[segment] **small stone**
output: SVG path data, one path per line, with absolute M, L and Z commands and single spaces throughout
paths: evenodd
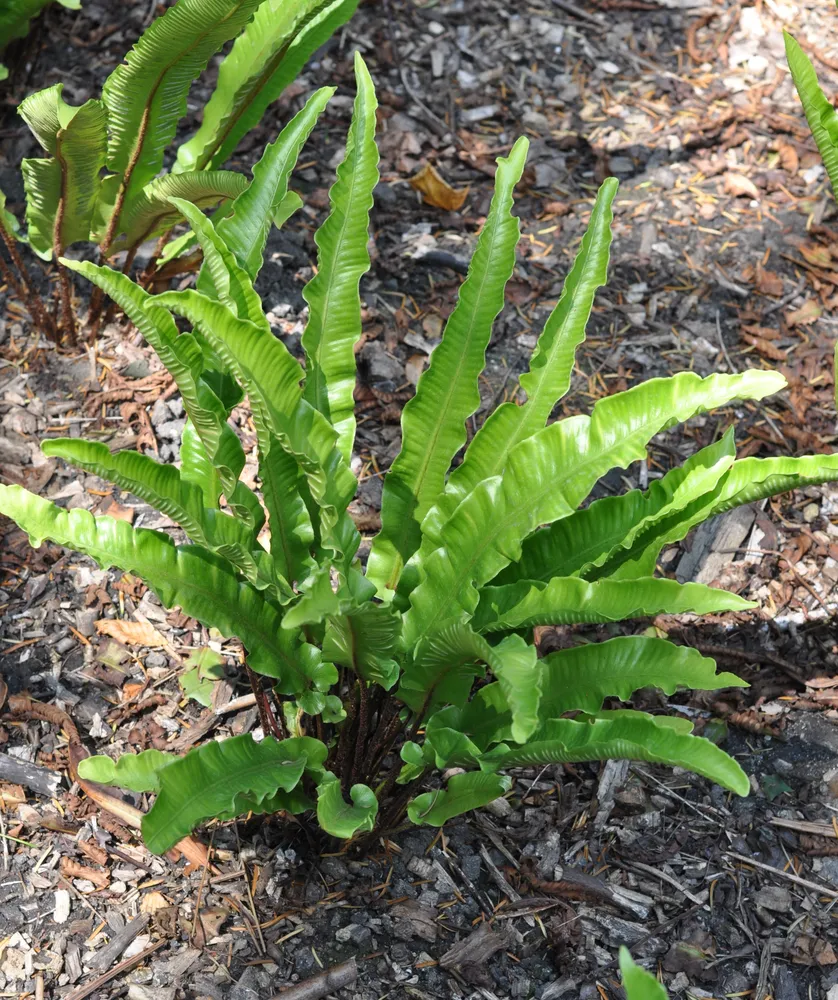
M 820 509 L 817 503 L 809 503 L 804 507 L 803 512 L 804 521 L 807 523 L 811 523 L 820 515 Z
M 53 919 L 56 923 L 61 924 L 65 923 L 69 917 L 71 910 L 71 899 L 69 891 L 65 889 L 58 889 L 55 893 L 55 902 L 53 915 Z
M 155 426 L 163 424 L 171 419 L 172 414 L 168 405 L 162 398 L 156 400 L 152 408 L 150 416 L 152 422 Z
M 498 104 L 480 105 L 479 107 L 463 110 L 460 115 L 461 121 L 465 124 L 474 124 L 486 120 L 495 116 L 500 109 Z
M 621 71 L 620 67 L 612 61 L 606 61 L 600 64 L 600 68 L 606 73 L 612 75 L 619 74 Z
M 766 886 L 756 892 L 754 898 L 757 905 L 774 912 L 782 913 L 790 911 L 792 907 L 792 898 L 789 890 L 781 887 Z
M 170 420 L 160 424 L 156 429 L 158 436 L 168 441 L 178 441 L 182 434 L 185 423 L 185 419 L 179 419 L 175 420 Z

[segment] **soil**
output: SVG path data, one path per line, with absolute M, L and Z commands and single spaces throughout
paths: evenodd
M 628 626 L 639 633 L 650 626 L 701 649 L 750 681 L 752 688 L 707 696 L 640 693 L 636 707 L 679 711 L 735 755 L 752 778 L 752 796 L 734 800 L 698 777 L 645 764 L 556 766 L 517 772 L 511 795 L 438 831 L 404 830 L 363 855 L 340 854 L 309 825 L 262 818 L 205 830 L 219 874 L 149 855 L 137 835 L 102 812 L 68 778 L 66 729 L 10 711 L 0 727 L 3 753 L 61 781 L 48 795 L 10 780 L 1 783 L 0 994 L 132 998 L 266 997 L 355 957 L 359 975 L 340 997 L 620 998 L 616 953 L 622 942 L 677 995 L 788 1000 L 838 996 L 838 773 L 836 597 L 838 574 L 838 489 L 804 490 L 718 520 L 663 556 L 666 574 L 727 587 L 760 602 L 760 611 L 696 621 L 664 617 Z M 594 400 L 651 376 L 777 366 L 789 379 L 788 391 L 761 404 L 739 404 L 658 436 L 646 462 L 604 482 L 602 490 L 641 486 L 714 439 L 735 418 L 740 456 L 830 452 L 836 439 L 832 368 L 838 262 L 834 202 L 784 66 L 781 28 L 788 24 L 808 47 L 828 94 L 838 91 L 837 15 L 825 4 L 617 0 L 534 2 L 512 9 L 495 1 L 365 3 L 239 148 L 231 166 L 246 171 L 315 86 L 338 84 L 338 93 L 309 141 L 294 179 L 306 207 L 270 239 L 258 289 L 277 335 L 297 354 L 305 315 L 301 291 L 316 259 L 312 233 L 327 211 L 329 187 L 351 113 L 353 49 L 363 51 L 379 89 L 381 177 L 374 214 L 360 363 L 357 514 L 375 529 L 383 473 L 398 450 L 400 411 L 441 332 L 490 200 L 494 161 L 523 132 L 531 139 L 531 159 L 515 205 L 523 228 L 517 268 L 489 350 L 480 418 L 514 386 L 571 263 L 601 179 L 619 176 L 609 285 L 599 293 L 573 384 L 557 415 L 588 411 Z M 0 670 L 12 696 L 22 692 L 69 712 L 91 752 L 189 745 L 200 738 L 246 732 L 259 724 L 253 708 L 223 715 L 184 697 L 177 678 L 190 651 L 213 644 L 225 663 L 213 695 L 218 706 L 247 690 L 235 668 L 235 649 L 176 611 L 165 611 L 139 583 L 48 544 L 33 552 L 21 531 L 0 523 Z M 63 502 L 167 530 L 171 523 L 128 495 L 43 457 L 37 444 L 45 435 L 84 435 L 176 460 L 183 412 L 153 357 L 134 332 L 112 322 L 94 345 L 55 351 L 6 291 L 0 339 L 0 459 L 3 482 L 14 481 Z M 52 4 L 5 60 L 0 185 L 22 216 L 19 162 L 38 151 L 13 109 L 30 90 L 62 80 L 71 103 L 91 97 L 159 6 L 87 0 L 77 13 Z M 458 211 L 427 204 L 408 182 L 428 162 L 465 198 Z M 149 622 L 163 642 L 149 647 L 100 633 L 96 622 Z M 193 132 L 213 81 L 210 73 L 195 86 L 178 139 Z M 235 415 L 248 451 L 254 447 L 243 408 Z

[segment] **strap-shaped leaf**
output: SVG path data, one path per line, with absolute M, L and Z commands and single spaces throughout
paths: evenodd
M 503 795 L 511 786 L 510 778 L 487 772 L 470 772 L 451 776 L 445 788 L 425 793 L 413 799 L 408 806 L 408 816 L 415 825 L 441 826 L 453 817 L 484 806 Z
M 659 480 L 654 481 L 646 492 L 633 490 L 623 495 L 603 498 L 535 533 L 525 540 L 520 559 L 505 568 L 493 582 L 499 585 L 522 580 L 535 580 L 546 582 L 555 576 L 587 575 L 590 568 L 601 566 L 619 550 L 630 550 L 637 539 L 660 529 L 660 525 L 676 523 L 688 504 L 711 493 L 734 462 L 735 449 L 732 427 L 718 442 L 698 452 Z M 653 568 L 639 575 L 652 575 Z
M 160 787 L 159 775 L 161 770 L 178 759 L 177 755 L 153 749 L 135 754 L 125 753 L 116 760 L 104 755 L 91 756 L 79 762 L 78 773 L 85 780 L 138 792 L 158 792 Z
M 658 555 L 663 548 L 683 539 L 693 527 L 709 518 L 737 507 L 788 491 L 838 479 L 838 454 L 761 459 L 752 458 L 736 461 L 714 489 L 691 503 L 676 515 L 660 520 L 638 535 L 630 547 L 617 549 L 601 567 L 588 573 L 589 578 L 630 579 L 637 576 L 650 575 L 654 572 Z
M 820 88 L 815 70 L 810 60 L 795 39 L 788 32 L 784 32 L 785 48 L 789 68 L 798 93 L 811 131 L 826 168 L 834 192 L 838 193 L 838 117 L 833 106 Z
M 43 442 L 42 449 L 47 456 L 59 456 L 77 466 L 114 482 L 122 489 L 129 491 L 176 521 L 192 540 L 229 559 L 259 588 L 277 587 L 277 597 L 290 598 L 291 592 L 287 581 L 278 575 L 255 538 L 264 521 L 264 516 L 249 527 L 245 522 L 213 508 L 205 508 L 201 487 L 184 478 L 174 466 L 160 463 L 136 452 L 126 450 L 113 454 L 103 443 L 72 439 L 53 439 Z
M 174 138 L 178 121 L 187 112 L 186 99 L 192 82 L 226 41 L 236 36 L 250 18 L 261 0 L 180 0 L 160 17 L 156 18 L 105 82 L 102 93 L 108 112 L 109 133 L 107 163 L 121 190 L 115 201 L 115 210 L 118 217 L 122 203 L 127 209 L 162 168 L 164 154 Z M 119 227 L 118 218 L 114 220 L 115 233 Z
M 47 538 L 90 556 L 105 568 L 115 566 L 144 578 L 165 606 L 179 605 L 186 614 L 218 629 L 224 636 L 238 636 L 249 652 L 248 662 L 254 671 L 276 678 L 279 692 L 296 695 L 313 684 L 324 691 L 338 678 L 334 666 L 320 662 L 318 651 L 281 628 L 281 615 L 262 593 L 237 575 L 230 563 L 197 545 L 175 546 L 167 536 L 155 531 L 133 528 L 125 522 L 105 516 L 97 517 L 82 509 L 67 511 L 16 486 L 0 487 L 0 510 L 24 528 L 36 548 Z
M 493 752 L 490 759 L 493 766 L 500 768 L 554 763 L 617 759 L 643 760 L 681 767 L 710 779 L 742 796 L 747 795 L 750 789 L 748 777 L 736 761 L 708 740 L 679 732 L 669 726 L 659 724 L 656 717 L 642 713 L 621 714 L 604 718 L 593 716 L 580 721 L 567 719 L 550 720 L 523 746 Z M 484 756 L 483 765 L 488 767 L 488 760 Z
M 266 455 L 260 448 L 259 459 L 259 472 L 264 500 L 269 514 L 270 550 L 278 571 L 291 582 L 304 580 L 311 573 L 315 565 L 311 555 L 315 540 L 315 533 L 305 496 L 310 498 L 310 492 L 295 457 L 274 442 Z
M 235 255 L 241 265 L 254 280 L 262 265 L 264 249 L 274 216 L 280 209 L 288 193 L 288 182 L 301 150 L 317 120 L 334 92 L 334 88 L 322 88 L 313 94 L 304 107 L 281 132 L 275 143 L 268 145 L 261 158 L 254 166 L 252 182 L 233 204 L 231 212 L 219 223 L 218 231 L 225 244 Z M 205 268 L 199 276 L 197 288 L 206 294 L 212 294 L 212 280 Z
M 591 417 L 577 416 L 556 422 L 519 444 L 510 454 L 503 477 L 486 480 L 461 503 L 443 530 L 443 543 L 421 563 L 423 579 L 410 596 L 412 606 L 405 620 L 405 641 L 409 644 L 474 610 L 479 587 L 520 556 L 522 540 L 540 525 L 568 516 L 588 494 L 599 477 L 613 467 L 624 467 L 645 457 L 647 442 L 658 432 L 704 410 L 720 406 L 736 398 L 760 398 L 782 388 L 786 380 L 777 373 L 753 370 L 737 375 L 714 375 L 704 379 L 688 371 L 667 379 L 653 379 L 596 403 Z
M 345 801 L 342 794 L 340 781 L 333 775 L 329 775 L 318 785 L 317 810 L 317 819 L 322 829 L 330 835 L 343 839 L 349 839 L 359 832 L 369 831 L 373 829 L 378 810 L 378 802 L 373 791 L 367 785 L 358 783 L 350 788 L 351 804 Z
M 296 787 L 311 759 L 314 766 L 321 766 L 326 756 L 326 746 L 311 738 L 299 738 L 279 741 L 269 736 L 257 744 L 249 733 L 218 742 L 210 741 L 174 761 L 159 772 L 160 791 L 150 811 L 142 819 L 142 833 L 145 844 L 152 853 L 163 854 L 202 822 L 212 818 L 228 819 L 246 811 L 256 811 L 279 790 L 289 792 Z
M 495 632 L 549 624 L 555 625 L 585 622 L 606 622 L 659 614 L 705 614 L 713 612 L 746 610 L 757 605 L 726 591 L 694 583 L 680 584 L 672 580 L 649 577 L 621 581 L 603 580 L 591 583 L 575 577 L 556 577 L 547 584 L 525 581 L 499 587 L 486 587 L 482 591 L 472 624 L 480 631 Z
M 293 456 L 283 450 L 270 431 L 270 422 L 263 417 L 257 405 L 254 412 L 259 450 L 259 471 L 265 503 L 271 520 L 271 553 L 280 576 L 292 582 L 306 577 L 313 567 L 310 551 L 314 540 L 314 530 L 306 501 L 308 487 Z M 211 282 L 213 292 L 223 306 L 239 319 L 256 325 L 274 340 L 249 274 L 239 263 L 211 222 L 196 207 L 178 199 L 172 199 L 174 205 L 190 223 L 204 254 L 204 265 Z M 274 384 L 272 391 L 299 397 L 302 369 L 284 348 L 277 353 L 283 364 L 288 377 L 279 384 Z
M 283 344 L 266 328 L 238 318 L 225 306 L 193 291 L 163 293 L 154 301 L 184 316 L 210 341 L 226 364 L 235 371 L 248 393 L 255 422 L 277 438 L 283 448 L 295 457 L 321 510 L 323 541 L 344 554 L 356 551 L 359 538 L 345 509 L 358 484 L 337 448 L 335 431 L 321 414 L 303 400 L 300 384 L 302 369 Z
M 474 678 L 484 673 L 479 664 L 488 665 L 497 680 L 511 714 L 512 738 L 519 742 L 525 741 L 538 725 L 538 709 L 541 693 L 541 670 L 537 662 L 537 650 L 518 636 L 509 636 L 494 647 L 465 624 L 454 624 L 427 638 L 418 648 L 412 662 L 404 670 L 397 696 L 422 717 L 439 705 L 447 704 L 462 707 L 467 700 Z
M 330 191 L 330 214 L 314 236 L 319 255 L 317 272 L 304 288 L 303 296 L 309 306 L 309 317 L 301 339 L 307 358 L 305 399 L 328 418 L 338 434 L 338 445 L 346 460 L 350 461 L 355 432 L 354 397 L 356 374 L 354 347 L 361 335 L 360 278 L 369 270 L 370 259 L 367 247 L 370 211 L 373 204 L 373 191 L 379 179 L 378 154 L 375 137 L 377 103 L 373 84 L 360 52 L 355 52 L 356 99 L 344 159 L 337 169 L 337 179 Z
M 214 294 L 211 298 L 216 298 L 240 319 L 247 320 L 266 329 L 270 328 L 262 310 L 261 301 L 253 286 L 250 276 L 239 263 L 213 224 L 197 207 L 180 199 L 172 198 L 172 204 L 189 222 L 204 254 L 204 266 L 212 281 Z
M 480 404 L 478 378 L 483 369 L 494 320 L 503 307 L 505 285 L 513 271 L 520 222 L 511 214 L 514 189 L 523 172 L 528 144 L 524 137 L 519 139 L 507 158 L 499 158 L 491 207 L 456 305 L 445 327 L 443 339 L 432 354 L 429 367 L 420 377 L 415 396 L 407 403 L 402 414 L 402 447 L 385 479 L 382 503 L 382 529 L 373 541 L 367 572 L 382 596 L 395 589 L 403 566 L 420 545 L 420 523 L 443 489 L 451 461 L 466 439 L 465 422 Z
M 70 107 L 62 98 L 63 83 L 26 97 L 18 110 L 42 145 L 52 156 L 46 159 L 24 159 L 22 167 L 27 204 L 28 239 L 34 250 L 46 258 L 53 251 L 60 255 L 72 242 L 89 239 L 95 204 L 101 183 L 100 174 L 105 161 L 106 135 L 106 111 L 101 101 L 90 100 L 80 107 Z
M 603 642 L 593 643 L 551 653 L 540 661 L 542 694 L 538 715 L 543 719 L 556 718 L 570 711 L 599 712 L 606 697 L 617 697 L 626 702 L 636 690 L 646 687 L 656 687 L 669 696 L 681 687 L 696 690 L 713 690 L 732 687 L 748 687 L 747 683 L 729 672 L 716 673 L 716 663 L 690 647 L 678 646 L 658 638 L 642 636 L 623 636 Z
M 184 480 L 198 487 L 201 491 L 203 507 L 217 509 L 219 505 L 219 498 L 222 492 L 221 480 L 215 467 L 210 460 L 206 450 L 191 420 L 187 418 L 182 432 L 180 452 L 181 475 Z
M 198 171 L 220 166 L 231 156 L 242 137 L 259 122 L 268 107 L 297 76 L 311 55 L 354 13 L 358 0 L 266 0 L 257 9 L 252 20 L 235 42 L 231 51 L 220 66 L 215 90 L 204 109 L 201 126 L 195 135 L 178 149 L 175 170 Z
M 175 198 L 182 199 L 201 209 L 213 208 L 229 202 L 239 196 L 248 186 L 247 178 L 242 173 L 226 170 L 215 170 L 182 174 L 168 174 L 154 179 L 146 185 L 124 213 L 120 227 L 123 232 L 122 237 L 113 243 L 112 249 L 116 251 L 125 247 L 133 247 L 165 232 L 181 221 L 182 214 L 169 199 Z
M 157 304 L 155 299 L 126 276 L 114 270 L 89 263 L 61 259 L 65 266 L 82 274 L 108 294 L 124 311 L 156 352 L 177 384 L 188 416 L 206 450 L 207 455 L 218 473 L 226 496 L 230 498 L 237 487 L 239 475 L 244 465 L 245 458 L 240 442 L 227 423 L 227 410 L 205 380 L 205 361 L 201 346 L 194 336 L 180 334 L 171 315 Z
M 666 989 L 655 976 L 643 969 L 632 961 L 629 951 L 625 946 L 621 946 L 619 953 L 620 969 L 627 1000 L 668 1000 Z
M 501 473 L 511 450 L 520 442 L 543 428 L 557 402 L 568 392 L 577 347 L 584 342 L 586 327 L 597 289 L 606 282 L 611 239 L 612 203 L 618 188 L 617 180 L 609 177 L 600 189 L 579 251 L 564 284 L 558 303 L 548 318 L 530 361 L 529 371 L 520 376 L 519 383 L 526 393 L 526 401 L 522 406 L 507 401 L 496 408 L 469 444 L 462 464 L 451 473 L 444 493 L 422 523 L 424 544 L 428 546 L 461 500 L 483 480 Z

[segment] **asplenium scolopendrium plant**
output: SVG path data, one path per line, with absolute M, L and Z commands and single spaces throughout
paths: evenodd
M 244 173 L 221 169 L 243 137 L 298 74 L 312 53 L 353 13 L 359 0 L 179 0 L 154 21 L 104 83 L 101 97 L 74 108 L 64 102 L 61 82 L 27 97 L 17 109 L 48 156 L 23 160 L 22 168 L 26 199 L 27 239 L 34 251 L 45 259 L 59 258 L 68 246 L 79 241 L 96 241 L 103 259 L 125 250 L 128 271 L 140 245 L 151 239 L 163 239 L 184 216 L 172 198 L 182 199 L 202 208 L 217 207 L 221 215 L 250 184 Z M 161 172 L 179 120 L 187 113 L 187 96 L 193 81 L 227 41 L 236 40 L 220 66 L 216 87 L 203 112 L 202 124 L 194 136 L 178 148 L 171 172 Z M 63 326 L 72 340 L 74 329 L 67 276 L 62 270 Z M 280 224 L 300 203 L 292 193 L 283 205 L 273 205 L 273 215 Z M 7 246 L 18 225 L 6 216 L 0 215 Z M 33 305 L 32 285 L 22 275 L 24 297 Z M 178 241 L 177 252 L 189 246 L 188 238 Z
M 824 163 L 834 193 L 838 198 L 838 115 L 819 85 L 816 73 L 811 61 L 793 36 L 784 31 L 787 61 L 811 131 Z M 834 352 L 834 387 L 836 406 L 838 410 L 838 340 Z
M 641 687 L 715 689 L 743 684 L 694 650 L 648 636 L 624 636 L 539 656 L 532 629 L 537 625 L 616 621 L 649 614 L 741 610 L 753 605 L 726 591 L 654 577 L 657 555 L 701 521 L 745 502 L 838 476 L 838 456 L 736 460 L 732 429 L 651 486 L 582 506 L 602 475 L 643 459 L 653 435 L 705 410 L 780 390 L 783 376 L 764 370 L 702 378 L 692 372 L 652 380 L 598 401 L 591 412 L 548 423 L 555 405 L 567 391 L 596 290 L 606 279 L 615 180 L 602 185 L 573 268 L 519 384 L 527 402 L 499 405 L 466 447 L 461 464 L 451 464 L 466 443 L 466 421 L 477 408 L 485 352 L 514 264 L 520 224 L 510 211 L 528 150 L 523 138 L 498 163 L 493 200 L 455 309 L 402 418 L 402 449 L 384 481 L 381 525 L 365 569 L 357 557 L 360 538 L 347 508 L 358 485 L 352 472 L 354 351 L 361 332 L 359 280 L 369 266 L 367 241 L 372 192 L 378 180 L 374 90 L 362 60 L 356 59 L 358 89 L 346 153 L 331 191 L 331 212 L 317 233 L 318 269 L 304 292 L 310 311 L 304 334 L 305 367 L 274 337 L 253 288 L 273 207 L 330 92 L 316 92 L 255 167 L 253 183 L 217 227 L 186 201 L 173 202 L 192 227 L 205 253 L 196 289 L 150 295 L 121 273 L 88 263 L 71 263 L 123 307 L 176 379 L 188 417 L 178 468 L 76 439 L 46 441 L 43 450 L 117 483 L 177 521 L 192 541 L 178 546 L 168 535 L 78 509 L 67 511 L 16 486 L 0 488 L 0 510 L 15 519 L 38 545 L 46 537 L 144 578 L 164 603 L 241 640 L 249 670 L 270 678 L 280 710 L 274 715 L 259 693 L 267 739 L 240 736 L 202 746 L 180 758 L 156 752 L 86 760 L 82 777 L 158 793 L 142 827 L 149 848 L 163 852 L 203 820 L 251 811 L 315 811 L 323 830 L 340 838 L 393 827 L 406 812 L 414 823 L 437 825 L 506 793 L 509 767 L 632 757 L 686 767 L 744 795 L 749 781 L 738 764 L 681 719 L 602 707 L 606 698 L 627 699 Z M 239 480 L 246 456 L 226 417 L 247 394 L 258 438 L 260 497 Z M 193 331 L 179 334 L 173 315 L 187 320 Z M 439 771 L 461 768 L 441 786 Z

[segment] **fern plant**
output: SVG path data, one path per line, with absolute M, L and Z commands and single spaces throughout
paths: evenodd
M 221 169 L 244 135 L 259 122 L 265 110 L 295 78 L 313 52 L 352 14 L 359 0 L 180 0 L 154 21 L 104 83 L 101 96 L 75 108 L 64 102 L 61 83 L 29 95 L 17 109 L 48 156 L 24 160 L 22 165 L 26 202 L 27 241 L 42 259 L 60 258 L 70 244 L 90 240 L 98 243 L 102 260 L 124 250 L 124 269 L 128 271 L 141 244 L 157 238 L 160 251 L 173 227 L 184 219 L 173 197 L 203 208 L 216 207 L 220 215 L 250 184 L 244 173 Z M 199 131 L 179 148 L 171 172 L 161 172 L 178 123 L 187 110 L 187 95 L 192 83 L 218 50 L 234 37 L 236 41 L 220 66 L 216 87 L 206 106 Z M 74 328 L 67 274 L 62 268 L 63 328 L 72 341 Z M 292 194 L 284 206 L 272 206 L 277 221 L 281 223 L 300 202 Z M 7 245 L 17 224 L 0 218 Z M 33 299 L 32 284 L 23 277 L 25 299 Z M 92 316 L 97 316 L 102 300 L 98 295 L 92 305 Z M 189 246 L 188 237 L 177 244 L 179 253 Z
M 811 61 L 793 36 L 784 31 L 787 61 L 811 131 L 824 163 L 834 193 L 838 198 L 838 115 L 818 83 L 817 75 Z M 836 409 L 838 409 L 838 341 L 835 342 L 833 368 Z
M 188 201 L 169 196 L 200 242 L 204 263 L 195 289 L 151 295 L 120 272 L 90 263 L 65 262 L 120 303 L 172 374 L 187 412 L 179 468 L 79 439 L 44 441 L 44 451 L 111 480 L 179 522 L 190 542 L 79 509 L 67 511 L 16 486 L 0 487 L 0 511 L 15 519 L 36 545 L 47 538 L 144 578 L 163 602 L 241 641 L 267 737 L 238 736 L 175 756 L 157 752 L 91 758 L 80 766 L 81 777 L 157 794 L 142 829 L 150 850 L 162 853 L 202 821 L 247 812 L 314 811 L 323 830 L 341 839 L 392 828 L 407 814 L 413 823 L 437 825 L 508 792 L 510 767 L 631 757 L 688 768 L 744 796 L 750 783 L 738 763 L 679 718 L 603 706 L 642 687 L 713 689 L 744 685 L 694 650 L 644 635 L 627 635 L 541 655 L 532 635 L 535 625 L 617 621 L 661 613 L 740 611 L 754 606 L 732 593 L 655 576 L 657 554 L 706 518 L 772 494 L 838 477 L 838 455 L 736 460 L 733 428 L 649 487 L 583 505 L 602 476 L 644 458 L 652 436 L 701 412 L 783 389 L 783 376 L 765 369 L 703 378 L 692 372 L 651 380 L 596 402 L 591 413 L 549 422 L 557 401 L 566 393 L 597 288 L 606 281 L 615 180 L 603 183 L 573 266 L 519 385 L 527 401 L 502 403 L 468 443 L 465 424 L 479 405 L 478 378 L 514 264 L 520 224 L 511 211 L 528 150 L 523 137 L 498 164 L 494 196 L 455 309 L 403 415 L 401 452 L 384 480 L 381 526 L 364 567 L 358 557 L 360 537 L 348 509 L 358 484 L 353 473 L 355 346 L 361 334 L 359 281 L 369 266 L 367 243 L 372 193 L 378 179 L 374 88 L 361 58 L 356 56 L 357 93 L 345 154 L 330 194 L 331 212 L 317 233 L 318 271 L 306 287 L 305 367 L 273 336 L 253 286 L 274 207 L 283 200 L 297 155 L 331 93 L 318 91 L 265 152 L 248 187 L 216 226 Z M 260 493 L 239 479 L 246 456 L 226 418 L 246 394 L 257 433 Z M 180 334 L 175 316 L 192 327 Z

